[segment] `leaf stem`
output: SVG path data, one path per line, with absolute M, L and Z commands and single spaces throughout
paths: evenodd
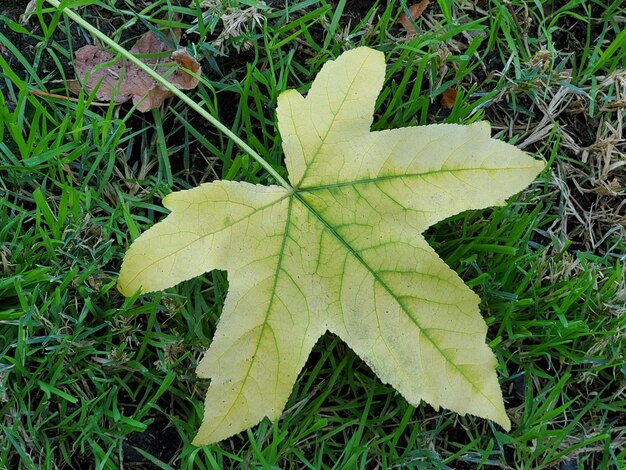
M 61 11 L 94 36 L 113 49 L 167 89 L 180 99 L 231 139 L 244 151 L 260 164 L 279 184 L 289 191 L 293 190 L 291 185 L 266 161 L 254 150 L 233 132 L 229 129 L 199 104 L 189 97 L 144 63 L 139 59 L 112 40 L 86 21 L 79 15 L 72 10 L 61 5 L 58 0 L 44 0 Z

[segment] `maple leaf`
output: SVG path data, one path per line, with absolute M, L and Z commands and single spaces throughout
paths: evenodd
M 197 368 L 198 376 L 212 379 L 207 393 L 203 423 L 195 439 L 196 445 L 219 441 L 258 423 L 264 417 L 279 418 L 295 381 L 317 339 L 328 330 L 340 337 L 369 365 L 382 381 L 390 384 L 415 406 L 423 400 L 434 406 L 484 417 L 510 428 L 495 370 L 496 358 L 485 343 L 487 327 L 478 310 L 479 299 L 438 256 L 421 234 L 432 224 L 464 210 L 504 204 L 504 199 L 526 187 L 545 165 L 510 145 L 490 138 L 489 124 L 423 126 L 371 132 L 375 99 L 383 84 L 385 68 L 383 54 L 368 48 L 357 48 L 324 65 L 305 98 L 292 89 L 279 96 L 277 114 L 291 187 L 253 185 L 245 182 L 218 181 L 168 195 L 163 203 L 172 213 L 137 239 L 129 249 L 120 272 L 119 289 L 126 295 L 163 289 L 213 269 L 228 270 L 230 287 L 213 342 Z

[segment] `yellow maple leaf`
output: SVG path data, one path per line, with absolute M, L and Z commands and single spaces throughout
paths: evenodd
M 385 67 L 383 54 L 368 48 L 357 48 L 324 65 L 305 99 L 294 90 L 279 95 L 278 120 L 290 181 L 289 187 L 253 185 L 243 182 L 218 181 L 168 195 L 163 203 L 172 213 L 137 239 L 129 249 L 120 272 L 119 289 L 126 295 L 163 289 L 214 269 L 228 270 L 230 286 L 214 341 L 197 368 L 198 376 L 212 379 L 206 397 L 204 421 L 193 443 L 199 445 L 219 441 L 258 423 L 263 417 L 279 418 L 295 381 L 317 339 L 328 330 L 340 337 L 370 366 L 382 381 L 390 384 L 415 406 L 422 400 L 434 406 L 488 418 L 510 429 L 495 371 L 496 359 L 485 343 L 487 328 L 478 311 L 479 299 L 438 256 L 421 235 L 432 224 L 464 210 L 504 204 L 504 199 L 526 187 L 545 165 L 512 146 L 491 138 L 488 123 L 412 127 L 376 132 L 370 131 L 376 97 L 383 84 Z

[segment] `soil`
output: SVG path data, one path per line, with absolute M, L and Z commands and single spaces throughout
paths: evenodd
M 136 432 L 128 435 L 123 445 L 123 457 L 122 468 L 134 470 L 158 468 L 151 463 L 136 449 L 140 449 L 149 453 L 162 462 L 171 463 L 180 448 L 182 441 L 176 429 L 165 419 L 156 419 L 144 432 Z

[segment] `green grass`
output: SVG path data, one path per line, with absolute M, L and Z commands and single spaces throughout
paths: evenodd
M 271 184 L 269 173 L 179 100 L 143 116 L 127 106 L 92 107 L 93 96 L 81 95 L 76 102 L 32 95 L 31 88 L 66 95 L 64 79 L 73 78 L 72 53 L 91 38 L 66 17 L 40 3 L 27 28 L 16 23 L 20 7 L 0 6 L 0 325 L 0 468 L 131 468 L 239 468 L 601 468 L 626 468 L 626 306 L 624 205 L 626 145 L 622 139 L 626 24 L 620 0 L 564 1 L 550 4 L 495 0 L 489 2 L 435 1 L 417 22 L 420 32 L 409 41 L 395 21 L 403 10 L 399 2 L 320 1 L 274 2 L 261 23 L 215 43 L 223 28 L 221 9 L 203 10 L 187 1 L 68 1 L 81 16 L 127 49 L 146 30 L 178 26 L 190 31 L 185 44 L 203 62 L 203 83 L 189 95 L 251 146 L 284 177 L 280 139 L 275 129 L 276 96 L 289 87 L 305 92 L 322 65 L 348 48 L 364 44 L 386 52 L 387 80 L 377 103 L 374 130 L 440 122 L 470 122 L 489 118 L 497 135 L 549 160 L 550 168 L 525 192 L 512 199 L 507 207 L 461 214 L 428 230 L 427 238 L 445 260 L 479 294 L 513 428 L 508 434 L 485 420 L 407 403 L 390 387 L 385 385 L 339 340 L 327 334 L 317 344 L 279 421 L 267 422 L 219 444 L 198 449 L 189 444 L 200 423 L 205 382 L 194 377 L 195 365 L 210 343 L 227 290 L 226 273 L 213 272 L 164 292 L 126 300 L 114 288 L 122 257 L 133 239 L 166 214 L 159 201 L 165 194 L 218 178 Z M 459 92 L 452 111 L 439 106 L 440 95 L 451 86 Z

